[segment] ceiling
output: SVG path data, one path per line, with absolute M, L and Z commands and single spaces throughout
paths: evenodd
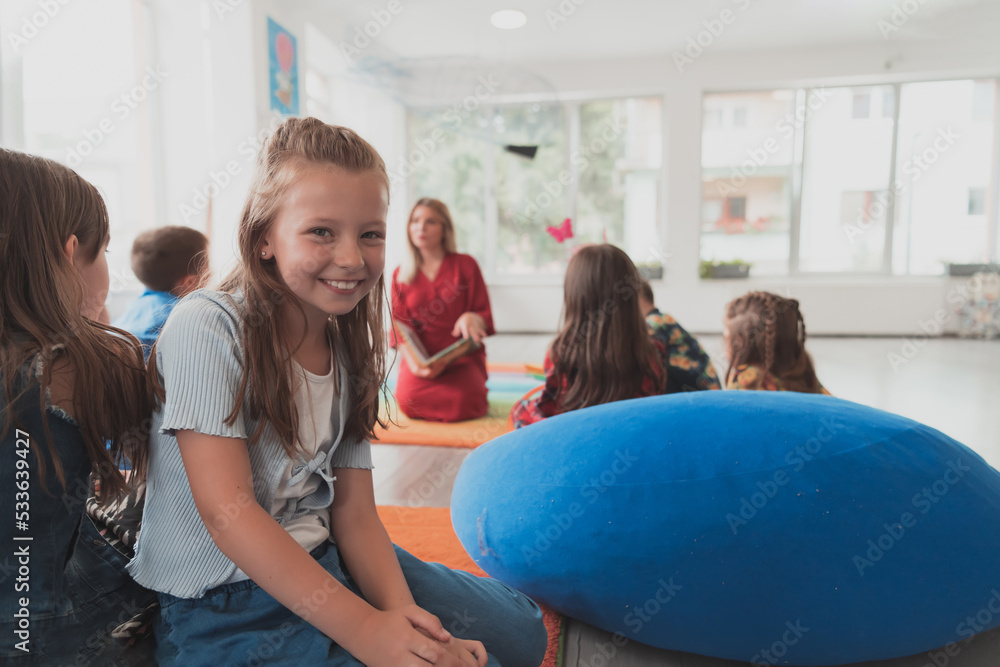
M 1000 0 L 458 0 L 307 0 L 308 10 L 316 24 L 339 27 L 341 34 L 329 35 L 346 43 L 376 15 L 392 17 L 367 47 L 373 55 L 400 58 L 420 58 L 469 56 L 499 62 L 570 61 L 669 55 L 682 49 L 711 23 L 718 35 L 711 38 L 712 53 L 781 49 L 843 44 L 883 44 L 891 50 L 893 42 L 958 41 L 967 45 L 995 42 L 1000 32 Z M 490 25 L 489 18 L 495 10 L 517 8 L 528 14 L 528 25 L 516 30 L 499 30 Z M 891 30 L 895 5 L 899 30 Z M 729 26 L 718 21 L 725 9 Z M 390 15 L 387 6 L 399 7 L 397 15 Z M 708 43 L 707 33 L 700 38 Z

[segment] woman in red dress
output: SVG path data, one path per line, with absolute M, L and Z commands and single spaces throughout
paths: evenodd
M 436 199 L 422 198 L 413 206 L 408 223 L 408 243 L 412 260 L 394 271 L 392 283 L 392 317 L 414 329 L 430 356 L 463 338 L 471 338 L 480 344 L 485 337 L 495 333 L 487 289 L 478 265 L 473 257 L 456 252 L 454 227 L 447 206 Z M 488 411 L 486 380 L 487 376 L 485 348 L 481 348 L 456 360 L 439 372 L 411 367 L 404 353 L 396 387 L 396 398 L 402 412 L 411 418 L 435 421 L 453 422 L 483 417 Z

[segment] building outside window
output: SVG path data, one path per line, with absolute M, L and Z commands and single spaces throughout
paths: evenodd
M 702 177 L 701 259 L 721 261 L 740 259 L 752 263 L 754 275 L 783 274 L 871 274 L 932 275 L 944 273 L 945 264 L 995 261 L 990 240 L 996 240 L 997 215 L 993 157 L 996 151 L 996 117 L 997 79 L 922 82 L 852 87 L 705 94 L 703 114 L 725 116 L 727 109 L 748 109 L 747 117 L 758 121 L 743 129 L 705 124 L 702 142 Z

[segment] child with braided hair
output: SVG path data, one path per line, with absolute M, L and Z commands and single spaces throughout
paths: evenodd
M 785 391 L 830 394 L 817 379 L 811 358 L 805 349 L 806 329 L 797 299 L 786 298 L 767 292 L 758 291 L 745 294 L 727 304 L 724 320 L 723 339 L 730 360 L 726 384 L 726 389 Z

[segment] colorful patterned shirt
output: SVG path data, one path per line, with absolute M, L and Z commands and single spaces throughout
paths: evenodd
M 559 396 L 568 389 L 568 380 L 565 376 L 561 377 L 557 376 L 551 355 L 547 351 L 544 362 L 545 384 L 541 394 L 532 399 L 523 399 L 514 405 L 511 412 L 511 420 L 515 429 L 523 427 L 564 412 L 559 403 Z M 662 344 L 657 340 L 652 340 L 655 350 L 650 362 L 657 380 L 644 376 L 639 393 L 631 398 L 638 398 L 661 394 L 664 381 L 664 372 L 660 361 L 666 354 Z
M 654 308 L 645 317 L 648 333 L 653 339 L 662 343 L 666 351 L 665 360 L 668 371 L 668 376 L 666 393 L 674 393 L 684 391 L 721 389 L 721 385 L 711 360 L 695 338 L 670 316 Z
M 781 379 L 768 373 L 764 373 L 758 366 L 744 364 L 738 366 L 731 371 L 727 381 L 727 390 L 733 390 L 788 391 Z M 829 391 L 820 384 L 821 393 L 825 395 L 831 395 Z

